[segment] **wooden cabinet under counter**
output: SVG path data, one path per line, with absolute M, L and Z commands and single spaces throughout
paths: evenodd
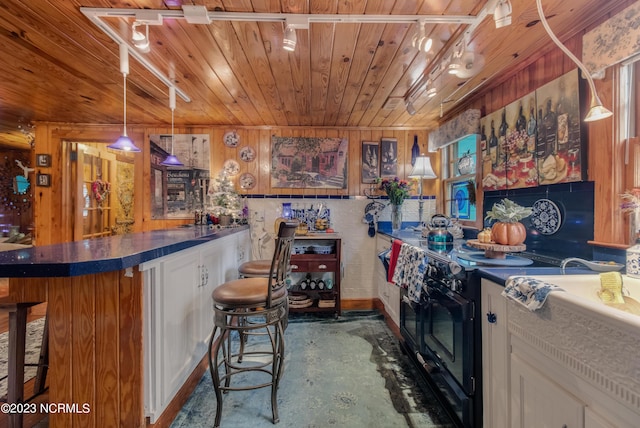
M 289 299 L 289 309 L 290 313 L 299 312 L 323 312 L 334 313 L 337 318 L 341 313 L 340 291 L 341 273 L 341 239 L 338 234 L 315 234 L 296 237 L 291 258 L 291 273 L 288 279 Z

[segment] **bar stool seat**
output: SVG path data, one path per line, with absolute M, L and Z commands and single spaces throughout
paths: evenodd
M 238 270 L 240 278 L 259 277 L 267 277 L 269 274 L 272 260 L 268 259 L 264 259 L 262 260 L 254 260 L 242 263 L 239 267 Z
M 8 348 L 7 403 L 24 403 L 24 367 L 35 364 L 26 364 L 25 359 L 27 320 L 27 313 L 29 308 L 42 302 L 13 302 L 6 298 L 0 298 L 0 311 L 9 312 L 9 339 Z M 48 325 L 47 318 L 45 318 L 39 362 L 34 365 L 38 366 L 34 387 L 34 397 L 44 392 L 48 365 Z M 8 414 L 9 428 L 23 428 L 23 412 Z
M 214 314 L 214 325 L 209 344 L 209 367 L 216 396 L 217 406 L 214 427 L 219 427 L 222 413 L 222 394 L 231 391 L 239 391 L 270 387 L 273 424 L 279 421 L 277 406 L 277 391 L 283 371 L 284 347 L 284 333 L 288 319 L 288 296 L 285 281 L 288 274 L 292 244 L 294 240 L 297 223 L 289 222 L 280 224 L 274 253 L 266 277 L 248 277 L 226 282 L 215 288 L 212 294 Z M 266 336 L 269 340 L 264 340 L 260 345 L 245 351 L 245 343 L 249 336 Z M 249 372 L 265 375 L 264 379 L 257 379 L 253 376 L 238 378 L 234 375 Z M 243 361 L 244 356 L 252 356 L 248 361 Z

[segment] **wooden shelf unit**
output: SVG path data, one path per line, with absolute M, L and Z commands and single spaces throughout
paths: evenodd
M 332 247 L 330 254 L 317 254 L 307 252 L 303 254 L 291 254 L 291 277 L 292 283 L 289 289 L 289 293 L 304 294 L 313 301 L 311 306 L 298 308 L 290 306 L 289 312 L 333 312 L 337 318 L 341 313 L 340 291 L 341 273 L 341 238 L 336 234 L 316 234 L 297 237 L 293 247 L 319 245 Z M 322 289 L 318 288 L 302 287 L 302 283 L 308 276 L 317 283 L 320 279 L 329 278 L 332 282 L 332 286 L 328 289 L 328 284 Z M 328 300 L 332 298 L 335 302 L 335 306 L 329 307 L 319 307 L 319 301 L 322 299 Z

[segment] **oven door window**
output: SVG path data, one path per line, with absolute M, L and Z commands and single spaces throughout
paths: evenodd
M 401 311 L 400 325 L 401 331 L 403 336 L 410 346 L 416 352 L 419 348 L 419 341 L 420 336 L 419 327 L 419 315 L 420 307 L 408 298 L 406 289 L 401 289 L 401 302 L 400 313 Z
M 452 292 L 442 292 L 429 288 L 430 301 L 426 313 L 424 339 L 426 347 L 431 351 L 461 385 L 466 388 L 469 382 L 469 363 L 465 364 L 465 359 L 469 358 L 469 353 L 473 348 L 473 335 L 470 329 L 473 315 L 471 302 L 464 298 Z

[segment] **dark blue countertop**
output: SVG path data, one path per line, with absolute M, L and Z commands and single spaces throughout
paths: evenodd
M 558 267 L 544 267 L 536 266 L 514 267 L 507 267 L 487 266 L 477 265 L 475 272 L 482 278 L 486 278 L 499 284 L 504 285 L 506 280 L 511 276 L 519 275 L 524 276 L 559 275 L 579 275 L 588 274 L 592 275 L 597 273 L 585 267 L 568 267 L 563 270 Z M 409 229 L 404 229 L 394 234 L 390 231 L 384 231 L 378 230 L 378 232 L 395 239 L 399 239 L 408 244 L 416 246 L 424 246 L 426 239 L 422 237 L 420 232 Z
M 0 277 L 68 277 L 122 270 L 185 249 L 245 230 L 248 226 L 223 229 L 210 229 L 206 226 L 191 226 L 172 229 L 136 233 L 65 243 L 0 252 Z

